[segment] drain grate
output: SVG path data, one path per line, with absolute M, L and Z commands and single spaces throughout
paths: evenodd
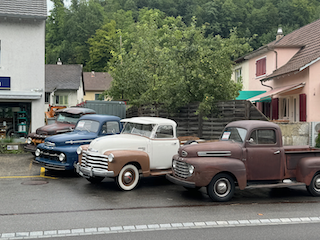
M 23 182 L 20 184 L 27 185 L 43 185 L 48 183 L 48 181 L 38 180 L 28 180 Z

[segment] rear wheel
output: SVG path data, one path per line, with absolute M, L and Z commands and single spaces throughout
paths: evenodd
M 120 189 L 127 191 L 129 191 L 135 188 L 137 185 L 139 181 L 139 172 L 138 168 L 135 165 L 129 164 L 122 168 L 118 176 L 115 178 L 116 182 Z
M 99 183 L 105 178 L 103 177 L 91 177 L 86 179 L 88 180 L 88 181 L 94 184 Z
M 214 201 L 222 202 L 227 201 L 228 201 L 233 197 L 235 188 L 235 184 L 233 179 L 230 175 L 222 173 L 215 176 L 211 181 L 207 187 L 207 192 L 210 198 Z
M 318 173 L 316 174 L 315 174 L 309 186 L 307 186 L 307 189 L 310 194 L 317 197 L 318 196 L 320 196 L 320 174 Z

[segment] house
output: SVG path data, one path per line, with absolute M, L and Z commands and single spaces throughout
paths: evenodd
M 45 75 L 45 98 L 46 110 L 49 105 L 62 106 L 66 106 L 68 107 L 75 106 L 83 101 L 84 96 L 83 69 L 82 65 L 77 64 L 63 65 L 60 58 L 56 64 L 47 64 L 45 67 L 46 70 Z
M 238 79 L 242 80 L 245 91 L 266 91 L 263 93 L 249 98 L 264 114 L 272 120 L 278 120 L 290 122 L 311 122 L 320 121 L 320 113 L 318 104 L 320 101 L 320 81 L 319 77 L 320 73 L 320 19 L 311 23 L 284 36 L 280 27 L 275 41 L 263 46 L 247 55 L 236 60 L 236 65 L 234 69 L 234 80 Z
M 97 72 L 91 71 L 93 72 L 84 72 L 83 75 L 84 80 L 85 92 L 84 100 L 106 100 L 105 96 L 103 94 L 104 91 L 110 88 L 112 79 L 111 75 L 105 72 Z
M 18 135 L 26 135 L 28 132 L 33 131 L 44 124 L 44 115 L 38 115 L 43 112 L 44 106 L 45 63 L 45 24 L 47 16 L 47 9 L 46 0 L 34 0 L 30 1 L 20 0 L 0 0 L 0 132 L 6 132 L 7 136 L 14 133 Z

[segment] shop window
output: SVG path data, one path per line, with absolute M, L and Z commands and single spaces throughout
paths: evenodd
M 63 95 L 59 95 L 57 96 L 56 97 L 56 104 L 61 105 L 68 105 L 68 96 Z
M 266 74 L 266 57 L 265 57 L 263 58 L 262 58 L 256 61 L 256 77 L 262 76 Z

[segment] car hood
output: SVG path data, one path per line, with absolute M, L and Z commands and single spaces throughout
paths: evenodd
M 217 142 L 212 142 L 196 144 L 184 145 L 180 148 L 178 152 L 181 157 L 193 158 L 196 157 L 226 157 L 241 158 L 242 154 L 242 145 L 239 143 L 231 141 L 219 141 Z
M 79 145 L 88 144 L 94 139 L 97 137 L 97 134 L 95 133 L 84 131 L 77 131 L 68 133 L 62 134 L 60 134 L 48 137 L 45 139 L 45 143 L 53 143 L 56 145 L 54 146 L 71 145 Z
M 110 150 L 138 150 L 147 152 L 148 142 L 149 144 L 150 139 L 146 137 L 136 135 L 132 134 L 121 134 L 117 135 L 114 135 L 96 138 L 96 139 L 92 141 L 89 147 L 89 151 L 97 152 L 101 154 L 105 154 L 103 153 Z
M 43 126 L 39 128 L 36 130 L 36 134 L 43 135 L 53 135 L 62 133 L 69 132 L 73 130 L 75 126 L 76 125 L 72 123 L 68 123 L 56 122 L 55 123 L 48 125 Z

